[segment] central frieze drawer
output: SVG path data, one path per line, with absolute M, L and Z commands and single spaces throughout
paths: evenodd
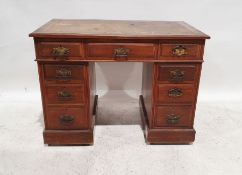
M 86 56 L 90 59 L 96 59 L 119 60 L 126 59 L 130 60 L 141 59 L 155 59 L 156 57 L 157 48 L 156 44 L 148 43 L 88 43 L 86 47 Z
M 85 100 L 84 95 L 84 85 L 80 85 L 82 84 L 74 86 L 75 85 L 67 86 L 47 86 L 46 89 L 46 99 L 48 104 L 80 104 L 84 103 Z

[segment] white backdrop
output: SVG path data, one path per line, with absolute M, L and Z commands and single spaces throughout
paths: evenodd
M 205 0 L 201 1 L 187 0 L 171 0 L 167 1 L 161 0 L 124 0 L 120 1 L 110 0 L 43 0 L 39 1 L 35 0 L 0 0 L 0 85 L 0 95 L 1 99 L 8 99 L 15 100 L 22 99 L 26 100 L 33 97 L 39 96 L 39 88 L 36 63 L 34 61 L 35 58 L 32 38 L 27 35 L 41 25 L 53 18 L 102 19 L 149 20 L 176 20 L 185 21 L 197 28 L 210 35 L 211 39 L 206 42 L 203 68 L 199 96 L 199 100 L 239 100 L 242 95 L 241 89 L 242 85 L 241 69 L 242 63 L 241 52 L 242 26 L 242 1 L 238 0 Z M 139 91 L 141 87 L 141 72 L 142 67 L 140 63 L 97 63 L 97 86 L 98 90 L 129 90 Z
M 242 59 L 241 49 L 242 31 L 242 0 L 236 0 L 112 0 L 0 0 L 0 175 L 41 175 L 45 174 L 72 175 L 102 175 L 119 174 L 132 175 L 136 174 L 141 175 L 171 174 L 178 175 L 219 175 L 241 175 L 242 153 L 242 143 L 241 139 L 242 127 L 242 89 L 242 79 L 241 75 Z M 197 129 L 196 140 L 193 145 L 145 145 L 143 135 L 140 127 L 136 121 L 140 121 L 138 99 L 131 98 L 124 93 L 109 93 L 100 99 L 98 114 L 99 125 L 95 125 L 95 145 L 88 147 L 48 147 L 43 144 L 42 134 L 43 128 L 43 118 L 40 95 L 37 69 L 34 52 L 33 38 L 28 38 L 28 34 L 52 18 L 97 19 L 156 20 L 185 21 L 211 36 L 211 39 L 206 42 L 203 68 L 196 114 L 195 127 Z M 124 90 L 133 96 L 139 92 L 141 87 L 141 75 L 142 67 L 140 63 L 97 63 L 97 87 L 100 93 L 110 90 Z

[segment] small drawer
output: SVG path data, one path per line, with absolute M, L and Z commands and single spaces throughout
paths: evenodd
M 155 59 L 156 57 L 157 46 L 155 44 L 149 43 L 88 43 L 87 46 L 87 52 L 86 54 L 89 59 L 98 59 L 115 60 L 120 61 L 124 60 L 149 59 Z
M 177 84 L 177 85 L 158 84 L 157 87 L 157 94 L 156 98 L 157 102 L 162 103 L 177 103 L 182 102 L 187 103 L 194 102 L 195 98 L 196 98 L 194 85 L 192 84 L 185 84 L 181 85 Z
M 160 59 L 164 58 L 165 59 L 174 59 L 178 60 L 189 59 L 202 59 L 203 51 L 203 45 L 193 44 L 162 44 L 161 47 Z
M 196 79 L 199 75 L 198 75 L 200 68 L 200 66 L 199 65 L 191 64 L 157 64 L 157 80 L 161 83 L 194 83 Z
M 79 83 L 83 82 L 84 78 L 84 72 L 85 66 L 83 65 L 59 65 L 53 64 L 55 65 L 50 64 L 46 64 L 43 66 L 44 72 L 44 78 L 45 82 L 50 83 Z
M 48 104 L 83 104 L 85 101 L 84 94 L 84 85 L 79 85 L 64 86 L 63 85 L 59 86 L 46 86 L 45 91 L 46 89 L 46 100 Z
M 83 52 L 81 48 L 82 44 L 80 43 L 74 43 L 56 42 L 40 42 L 38 46 L 38 55 L 42 57 L 51 57 L 60 60 L 67 60 L 71 58 L 69 57 L 73 57 L 70 59 L 79 59 L 74 57 L 81 57 L 83 56 Z
M 88 122 L 87 113 L 85 109 L 86 108 L 81 106 L 79 107 L 49 107 L 47 108 L 46 117 L 46 129 L 62 129 L 60 130 L 69 129 L 84 129 L 88 128 Z
M 187 127 L 192 126 L 192 120 L 193 122 L 192 115 L 193 109 L 191 105 L 171 105 L 167 106 L 166 105 L 162 106 L 159 106 L 155 107 L 154 124 L 155 127 Z

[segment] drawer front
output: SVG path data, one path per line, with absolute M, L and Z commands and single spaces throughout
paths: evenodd
M 191 105 L 172 105 L 166 106 L 166 105 L 164 106 L 159 106 L 155 107 L 155 111 L 154 124 L 155 127 L 187 127 L 192 126 L 192 115 L 193 109 Z
M 157 80 L 161 83 L 194 83 L 195 81 L 198 77 L 199 65 L 191 64 L 157 64 Z
M 203 51 L 203 45 L 193 44 L 162 44 L 161 47 L 160 56 L 165 58 L 166 59 L 175 59 L 179 60 L 188 59 L 202 59 Z
M 57 59 L 68 59 L 69 57 L 81 57 L 83 56 L 82 45 L 81 43 L 74 43 L 56 42 L 40 42 L 38 46 L 38 55 L 42 57 L 53 57 Z M 74 59 L 76 59 L 75 58 L 71 58 Z M 77 59 L 79 58 L 76 58 Z
M 159 84 L 157 87 L 157 93 L 158 95 L 156 96 L 157 100 L 157 102 L 164 103 L 177 103 L 182 102 L 187 103 L 194 102 L 195 98 L 195 89 L 193 84 L 188 84 L 178 85 L 180 84 L 174 85 L 176 84 L 167 85 Z
M 84 78 L 84 65 L 57 65 L 47 64 L 43 66 L 44 72 L 44 76 L 45 82 L 54 83 L 79 83 L 83 82 Z
M 65 108 L 59 107 L 48 107 L 47 110 L 46 116 L 47 124 L 46 129 L 62 129 L 60 130 L 67 129 L 84 129 L 88 128 L 88 124 L 87 113 L 84 106 L 83 108 L 82 106 L 80 107 L 69 107 Z
M 88 43 L 87 46 L 87 57 L 91 59 L 91 58 L 96 59 L 101 58 L 99 59 L 118 60 L 123 60 L 130 59 L 128 60 L 143 59 L 154 59 L 156 58 L 156 54 L 157 48 L 155 44 L 147 43 Z
M 84 94 L 84 85 L 75 85 L 77 86 L 71 85 L 73 86 L 46 86 L 46 100 L 48 104 L 83 104 L 85 101 Z

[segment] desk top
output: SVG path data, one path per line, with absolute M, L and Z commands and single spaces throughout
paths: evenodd
M 210 38 L 209 36 L 191 26 L 184 22 L 180 21 L 173 22 L 169 21 L 137 21 L 115 20 L 81 20 L 73 19 L 69 20 L 61 19 L 53 19 L 33 32 L 28 36 L 33 37 L 66 38 L 102 38 L 106 37 L 115 38 L 142 38 L 153 39 L 151 38 L 160 39 L 170 39 L 174 38 L 193 39 L 206 39 Z

